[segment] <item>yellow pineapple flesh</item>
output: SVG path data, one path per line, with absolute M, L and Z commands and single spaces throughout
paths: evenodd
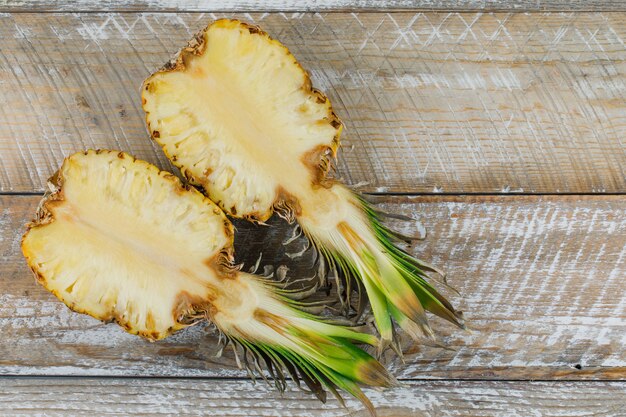
M 160 339 L 186 326 L 187 315 L 197 307 L 215 300 L 221 259 L 229 257 L 232 243 L 232 227 L 221 211 L 200 193 L 186 191 L 174 176 L 142 161 L 136 161 L 127 154 L 114 152 L 87 152 L 74 155 L 67 159 L 50 184 L 53 191 L 41 205 L 37 220 L 30 224 L 22 245 L 25 256 L 42 284 L 73 309 L 106 321 L 116 321 L 130 332 L 154 339 Z
M 177 60 L 147 80 L 142 91 L 146 118 L 152 135 L 162 146 L 165 152 L 191 182 L 204 188 L 213 201 L 233 215 L 260 221 L 266 220 L 282 201 L 293 202 L 309 195 L 311 185 L 323 179 L 338 145 L 341 124 L 324 95 L 311 87 L 310 78 L 286 48 L 255 27 L 231 20 L 218 20 L 196 38 L 193 46 L 183 50 Z

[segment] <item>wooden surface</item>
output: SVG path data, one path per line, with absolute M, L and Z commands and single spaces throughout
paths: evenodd
M 5 378 L 0 380 L 0 407 L 4 413 L 13 413 L 22 416 L 39 416 L 43 414 L 50 417 L 71 415 L 77 417 L 133 415 L 140 416 L 182 415 L 187 416 L 276 416 L 279 409 L 282 416 L 313 417 L 336 417 L 341 416 L 370 417 L 358 402 L 349 399 L 345 410 L 333 399 L 325 405 L 301 392 L 293 389 L 288 390 L 283 397 L 278 397 L 262 382 L 254 384 L 248 381 L 214 380 L 108 379 L 43 378 Z M 582 383 L 462 381 L 408 381 L 400 388 L 380 393 L 372 390 L 366 391 L 377 408 L 379 417 L 453 417 L 480 416 L 525 417 L 533 415 L 558 416 L 625 416 L 626 383 L 612 382 Z
M 367 192 L 469 193 L 617 193 L 626 190 L 626 13 L 510 14 L 411 13 L 243 14 L 236 17 L 258 23 L 289 46 L 312 75 L 315 85 L 327 92 L 346 126 L 338 174 L 352 184 L 368 181 Z M 138 91 L 143 79 L 175 53 L 198 30 L 220 14 L 111 13 L 107 14 L 42 14 L 18 13 L 0 15 L 0 84 L 5 104 L 0 111 L 0 190 L 7 192 L 41 192 L 46 180 L 68 153 L 86 148 L 121 148 L 164 167 L 169 167 L 159 149 L 147 139 Z
M 447 269 L 449 283 L 465 296 L 452 299 L 466 314 L 471 334 L 462 333 L 440 320 L 433 321 L 440 338 L 454 351 L 431 347 L 407 345 L 407 365 L 392 362 L 395 374 L 402 378 L 573 379 L 626 379 L 626 296 L 623 289 L 626 272 L 626 201 L 622 196 L 552 197 L 481 197 L 387 197 L 381 207 L 388 211 L 421 217 L 430 237 L 416 244 L 411 251 Z M 127 334 L 116 325 L 105 325 L 89 317 L 72 313 L 53 296 L 36 284 L 19 251 L 22 226 L 32 216 L 40 196 L 0 197 L 1 233 L 6 237 L 1 244 L 0 285 L 5 289 L 0 297 L 0 332 L 4 339 L 0 353 L 0 373 L 12 375 L 86 375 L 243 377 L 246 373 L 237 370 L 230 350 L 220 358 L 215 358 L 215 338 L 206 327 L 193 327 L 161 342 L 151 343 Z M 238 228 L 237 253 L 249 255 L 248 264 L 252 263 L 260 251 L 265 251 L 290 235 L 277 221 L 272 228 L 252 226 L 240 221 Z M 296 265 L 280 252 L 266 252 L 261 264 L 289 265 L 292 274 L 312 275 L 306 256 Z M 398 225 L 406 233 L 415 232 L 417 225 Z M 296 251 L 302 246 L 297 242 L 286 250 Z
M 404 10 L 443 11 L 570 11 L 626 11 L 626 5 L 623 0 L 520 0 L 516 1 L 506 0 L 308 0 L 304 1 L 292 0 L 276 0 L 259 2 L 252 0 L 236 0 L 228 1 L 206 0 L 57 0 L 53 2 L 42 0 L 1 0 L 0 10 L 9 12 L 22 11 L 30 12 L 35 11 L 93 12 L 130 11 L 183 11 L 206 12 L 226 11 L 230 12 L 241 11 L 257 11 L 261 7 L 264 11 L 283 12 L 352 11 L 397 11 Z
M 231 16 L 260 24 L 289 47 L 311 73 L 315 84 L 328 93 L 346 127 L 337 171 L 346 181 L 378 196 L 384 209 L 421 218 L 429 236 L 411 247 L 413 253 L 447 270 L 449 281 L 463 296 L 446 293 L 465 312 L 472 333 L 463 333 L 435 319 L 436 334 L 453 350 L 406 344 L 406 363 L 384 358 L 405 386 L 382 393 L 368 391 L 381 416 L 475 416 L 583 415 L 626 416 L 626 1 L 390 1 L 255 2 L 240 0 L 232 2 L 160 0 L 94 1 L 0 0 L 0 127 L 0 415 L 235 415 L 366 416 L 359 403 L 349 399 L 346 411 L 334 401 L 325 406 L 291 387 L 283 397 L 261 383 L 254 386 L 236 366 L 230 350 L 217 359 L 214 334 L 207 325 L 188 329 L 162 342 L 150 343 L 71 311 L 35 283 L 21 256 L 19 246 L 24 223 L 31 219 L 48 177 L 68 153 L 87 148 L 118 148 L 168 168 L 165 158 L 147 138 L 137 91 L 143 79 L 176 52 L 194 33 L 216 17 Z M 238 223 L 237 247 L 240 258 L 249 264 L 263 251 L 262 264 L 289 264 L 292 276 L 311 275 L 309 257 L 290 262 L 285 252 L 300 249 L 301 240 L 284 249 L 279 243 L 290 231 L 278 220 L 270 228 Z M 407 233 L 421 230 L 417 223 L 393 224 Z M 506 13 L 458 13 L 463 10 L 502 10 Z M 563 9 L 566 13 L 507 13 Z M 195 13 L 239 10 L 252 14 Z

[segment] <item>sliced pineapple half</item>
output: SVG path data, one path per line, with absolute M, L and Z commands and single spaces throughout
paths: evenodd
M 338 146 L 342 127 L 327 98 L 312 87 L 309 77 L 287 48 L 256 27 L 233 20 L 218 20 L 203 31 L 172 61 L 145 81 L 142 91 L 143 104 L 149 131 L 170 159 L 190 182 L 200 187 L 230 215 L 261 222 L 270 217 L 274 211 L 289 220 L 297 220 L 304 231 L 336 268 L 357 279 L 368 294 L 384 347 L 394 339 L 392 318 L 415 339 L 433 336 L 424 311 L 428 310 L 462 327 L 462 316 L 428 283 L 426 272 L 435 270 L 394 245 L 394 233 L 382 225 L 379 214 L 357 195 L 338 182 L 326 177 Z
M 393 319 L 415 339 L 433 336 L 424 311 L 428 310 L 462 327 L 462 316 L 427 280 L 427 273 L 436 270 L 395 245 L 397 234 L 383 226 L 380 215 L 361 198 L 341 184 L 326 177 L 338 146 L 342 127 L 327 98 L 312 87 L 309 77 L 286 47 L 258 28 L 235 20 L 218 20 L 203 31 L 172 61 L 145 81 L 142 91 L 143 104 L 149 131 L 171 160 L 193 184 L 199 186 L 230 215 L 261 222 L 270 217 L 274 211 L 289 220 L 296 220 L 310 239 L 337 269 L 354 278 L 367 293 L 384 347 L 394 340 Z
M 335 155 L 342 126 L 332 109 L 329 100 L 320 92 L 312 88 L 309 77 L 286 47 L 272 39 L 258 28 L 233 20 L 217 20 L 200 34 L 164 69 L 146 80 L 143 90 L 143 103 L 150 132 L 169 157 L 192 183 L 204 187 L 211 199 L 232 215 L 259 221 L 267 220 L 275 209 L 290 211 L 311 185 L 323 182 L 329 167 L 329 159 Z
M 38 276 L 39 282 L 75 311 L 89 314 L 103 321 L 115 321 L 130 332 L 152 339 L 161 339 L 186 326 L 190 316 L 197 309 L 205 308 L 217 301 L 220 276 L 224 275 L 231 255 L 233 236 L 231 224 L 220 209 L 199 193 L 185 189 L 177 178 L 144 161 L 136 160 L 125 153 L 89 151 L 68 157 L 49 183 L 52 191 L 41 204 L 36 218 L 23 238 L 22 248 L 29 265 Z
M 161 339 L 200 320 L 210 319 L 226 338 L 242 348 L 253 360 L 244 362 L 254 370 L 264 362 L 283 390 L 285 373 L 301 378 L 324 400 L 323 386 L 334 392 L 339 386 L 371 406 L 359 388 L 358 383 L 380 386 L 392 385 L 393 379 L 376 360 L 350 342 L 355 341 L 376 345 L 377 341 L 374 336 L 331 324 L 295 308 L 286 291 L 274 287 L 270 281 L 238 270 L 232 263 L 233 226 L 218 207 L 194 188 L 185 186 L 172 174 L 158 170 L 155 166 L 118 151 L 88 151 L 69 156 L 50 182 L 51 191 L 43 200 L 22 241 L 22 250 L 38 281 L 73 310 L 90 315 L 100 320 L 117 322 L 129 332 L 152 340 Z

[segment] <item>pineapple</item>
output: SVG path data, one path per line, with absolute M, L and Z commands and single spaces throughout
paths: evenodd
M 88 151 L 69 156 L 50 181 L 51 192 L 45 196 L 22 241 L 23 253 L 39 282 L 73 310 L 107 322 L 116 322 L 129 332 L 153 340 L 162 339 L 179 330 L 205 319 L 210 320 L 229 341 L 243 349 L 245 362 L 253 371 L 265 363 L 278 388 L 284 390 L 285 372 L 296 379 L 300 378 L 324 401 L 324 386 L 336 394 L 336 386 L 361 399 L 371 410 L 371 405 L 359 388 L 359 383 L 377 386 L 390 386 L 395 382 L 378 361 L 351 343 L 355 341 L 375 345 L 377 337 L 331 324 L 297 309 L 290 293 L 265 278 L 242 272 L 233 265 L 233 226 L 218 207 L 193 187 L 184 186 L 177 177 L 119 151 Z M 248 354 L 253 357 L 252 363 L 247 361 Z
M 381 224 L 381 214 L 368 205 L 362 197 L 327 175 L 338 149 L 342 125 L 325 95 L 313 88 L 308 75 L 287 48 L 257 27 L 234 20 L 223 19 L 215 22 L 198 35 L 168 64 L 145 81 L 142 90 L 142 102 L 150 135 L 161 145 L 165 153 L 191 183 L 199 187 L 229 215 L 262 223 L 275 212 L 290 221 L 296 221 L 310 240 L 336 269 L 357 280 L 358 287 L 366 290 L 382 341 L 380 347 L 390 346 L 394 339 L 393 320 L 416 340 L 433 337 L 425 309 L 463 328 L 462 315 L 428 282 L 426 273 L 436 271 L 433 267 L 415 258 L 396 245 L 398 235 Z

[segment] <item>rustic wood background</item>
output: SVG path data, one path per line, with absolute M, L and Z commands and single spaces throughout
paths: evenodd
M 94 0 L 0 0 L 0 407 L 0 415 L 234 415 L 365 416 L 361 405 L 350 399 L 346 410 L 332 399 L 327 406 L 292 388 L 282 397 L 262 383 L 253 386 L 228 352 L 217 359 L 214 335 L 209 327 L 193 327 L 159 343 L 150 343 L 71 311 L 35 283 L 21 256 L 19 246 L 24 224 L 31 218 L 49 177 L 68 153 L 88 148 L 117 148 L 167 168 L 171 167 L 145 132 L 138 90 L 142 80 L 178 50 L 192 34 L 220 16 L 233 16 L 259 25 L 286 44 L 310 71 L 315 85 L 327 93 L 346 126 L 337 175 L 377 197 L 385 209 L 419 218 L 429 232 L 427 238 L 414 244 L 411 251 L 448 271 L 449 281 L 463 296 L 449 294 L 467 315 L 472 333 L 461 333 L 439 320 L 434 325 L 441 339 L 454 350 L 407 345 L 406 364 L 388 357 L 390 367 L 403 383 L 402 388 L 381 392 L 367 390 L 382 416 L 431 416 L 626 415 L 626 2 L 615 0 L 573 1 L 445 0 L 328 0 L 302 3 L 291 0 L 268 1 Z M 243 257 L 253 259 L 261 248 L 274 247 L 288 231 L 278 220 L 269 229 L 240 224 L 237 244 Z M 287 263 L 283 248 L 265 255 L 262 263 Z M 306 258 L 292 267 L 292 274 L 308 273 Z M 407 232 L 418 230 L 418 224 L 395 224 Z

